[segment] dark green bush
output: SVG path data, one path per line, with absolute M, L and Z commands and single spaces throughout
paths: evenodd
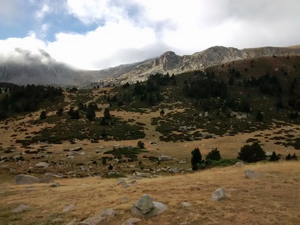
M 206 160 L 218 161 L 222 159 L 219 151 L 216 147 L 215 149 L 214 149 L 211 151 L 209 153 L 206 157 Z
M 256 142 L 251 145 L 245 145 L 243 146 L 238 154 L 237 160 L 238 159 L 243 160 L 243 161 L 251 163 L 253 162 L 257 162 L 263 160 L 265 160 L 267 157 L 264 150 L 261 147 L 257 142 Z
M 191 161 L 192 169 L 194 170 L 198 170 L 199 166 L 203 162 L 202 160 L 202 156 L 199 149 L 200 148 L 196 148 L 191 152 L 192 156 Z

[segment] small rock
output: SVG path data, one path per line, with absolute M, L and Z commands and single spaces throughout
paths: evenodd
M 181 202 L 181 207 L 190 207 L 192 205 L 188 202 Z
M 71 205 L 65 206 L 62 212 L 68 212 L 72 210 L 75 210 L 76 208 L 76 206 L 72 204 Z
M 186 164 L 187 162 L 183 160 L 179 161 L 179 164 Z
M 125 222 L 121 224 L 124 225 L 132 225 L 137 224 L 142 221 L 140 220 L 142 219 L 136 218 L 131 218 L 129 219 Z
M 251 170 L 245 170 L 245 178 L 252 179 L 262 177 L 262 175 L 255 172 Z
M 115 217 L 117 214 L 118 213 L 114 210 L 109 208 L 107 209 L 102 210 L 99 214 L 100 217 Z
M 40 181 L 40 179 L 36 177 L 29 175 L 20 174 L 20 175 L 15 176 L 15 183 L 18 185 L 28 184 L 39 183 Z
M 43 168 L 44 169 L 49 167 L 49 164 L 45 162 L 40 162 L 34 166 L 38 168 Z
M 132 186 L 132 184 L 126 184 L 122 187 L 126 188 Z
M 19 206 L 11 211 L 11 212 L 18 213 L 24 212 L 29 210 L 31 208 L 29 206 L 25 205 L 21 205 Z
M 235 165 L 235 166 L 240 167 L 242 167 L 246 165 L 242 162 L 237 162 Z
M 223 199 L 226 198 L 226 194 L 224 190 L 221 188 L 217 189 L 217 190 L 213 192 L 212 196 L 212 200 L 214 201 L 218 201 Z
M 74 148 L 68 150 L 70 151 L 81 151 L 83 149 L 80 147 L 76 147 Z
M 141 177 L 145 177 L 146 178 L 150 177 L 151 174 L 149 173 L 145 173 L 135 172 L 135 175 Z
M 91 217 L 83 221 L 78 223 L 78 225 L 99 225 L 106 220 L 106 217 L 102 217 L 94 216 L 95 217 Z
M 174 173 L 180 173 L 181 169 L 182 168 L 175 167 L 174 168 L 170 168 L 169 171 L 169 172 Z
M 173 160 L 173 158 L 169 156 L 163 155 L 159 157 L 158 156 L 159 161 L 169 161 Z
M 157 209 L 157 215 L 162 213 L 162 212 L 166 211 L 168 207 L 166 206 L 168 205 L 162 204 L 164 203 L 154 201 L 153 203 L 155 208 Z
M 58 183 L 54 183 L 49 186 L 50 187 L 57 187 L 61 185 Z

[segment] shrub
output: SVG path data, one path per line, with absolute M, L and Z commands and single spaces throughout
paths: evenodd
M 108 167 L 109 170 L 112 170 L 113 169 L 113 165 L 111 163 Z
M 272 155 L 271 155 L 269 160 L 275 162 L 273 161 L 278 161 L 280 158 L 281 157 L 274 152 L 276 151 L 273 151 Z
M 266 158 L 266 156 L 265 152 L 257 142 L 256 142 L 251 145 L 245 145 L 243 146 L 238 154 L 237 160 L 238 159 L 243 160 L 243 161 L 251 163 L 254 162 L 256 162 L 267 159 Z
M 145 149 L 144 143 L 142 141 L 138 141 L 137 146 L 141 149 Z
M 196 148 L 191 152 L 192 156 L 191 161 L 192 169 L 194 170 L 198 170 L 198 164 L 199 166 L 202 162 L 202 156 L 200 152 L 199 148 Z
M 102 160 L 102 165 L 106 165 L 107 163 L 107 161 L 105 157 L 103 157 Z
M 206 157 L 206 160 L 218 161 L 222 159 L 219 151 L 216 147 L 215 150 L 214 148 L 211 152 L 210 151 Z
M 40 120 L 43 120 L 47 118 L 46 113 L 45 111 L 42 111 L 40 115 Z

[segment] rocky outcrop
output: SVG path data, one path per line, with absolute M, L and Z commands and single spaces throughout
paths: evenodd
M 38 178 L 33 176 L 29 175 L 20 174 L 20 175 L 15 176 L 15 183 L 19 185 L 30 184 L 38 183 L 42 180 Z

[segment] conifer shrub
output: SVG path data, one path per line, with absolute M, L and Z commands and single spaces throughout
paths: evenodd
M 266 159 L 267 157 L 265 152 L 257 142 L 256 142 L 251 145 L 245 145 L 243 146 L 238 154 L 237 159 L 243 160 L 244 161 L 250 163 L 261 161 Z
M 216 148 L 212 150 L 211 150 L 206 157 L 206 160 L 218 161 L 222 159 L 222 158 L 218 149 Z

